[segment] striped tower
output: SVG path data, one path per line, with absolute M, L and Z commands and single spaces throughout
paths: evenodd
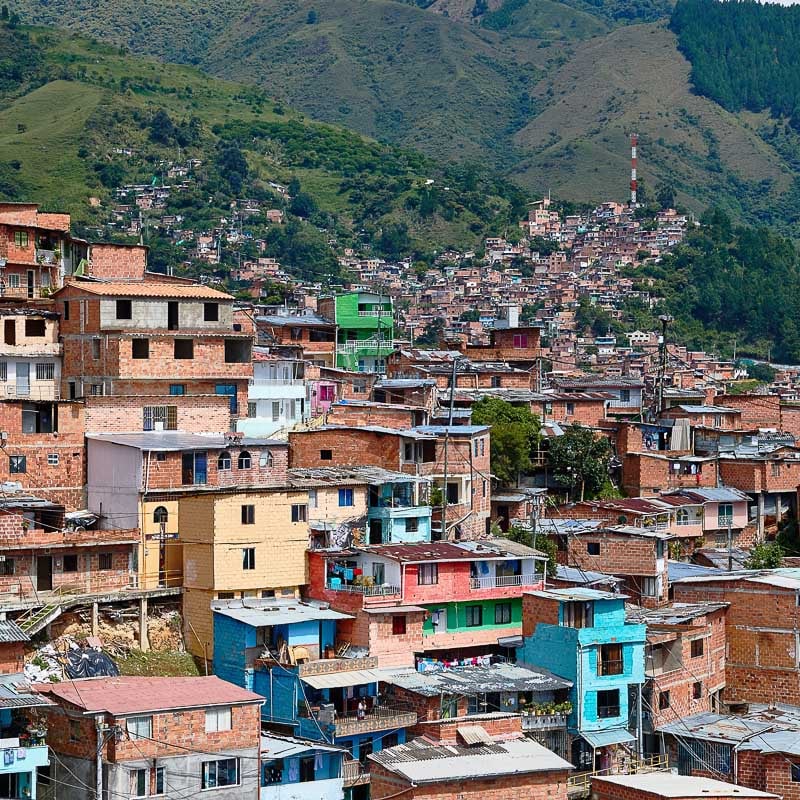
M 633 208 L 637 205 L 637 158 L 638 134 L 633 133 L 630 135 L 631 151 L 631 169 L 630 192 L 630 203 Z

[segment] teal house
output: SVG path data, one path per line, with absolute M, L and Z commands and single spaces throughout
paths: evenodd
M 352 371 L 385 373 L 385 359 L 394 350 L 394 318 L 392 297 L 366 292 L 350 292 L 331 297 L 319 298 L 318 311 L 320 315 L 336 324 L 336 367 Z
M 527 592 L 523 598 L 523 642 L 516 652 L 520 661 L 534 663 L 573 682 L 570 694 L 573 709 L 567 724 L 572 737 L 572 762 L 579 769 L 606 769 L 612 765 L 620 747 L 636 752 L 638 735 L 638 705 L 644 678 L 645 625 L 627 623 L 625 617 L 625 596 L 581 587 Z

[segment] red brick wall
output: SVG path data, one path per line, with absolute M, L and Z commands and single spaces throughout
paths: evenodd
M 16 674 L 22 672 L 24 667 L 24 642 L 10 642 L 0 644 L 0 675 Z
M 705 487 L 709 488 L 717 486 L 717 473 L 716 462 L 710 461 L 701 463 L 701 472 L 694 475 L 680 475 L 670 470 L 670 462 L 662 456 L 658 457 L 643 453 L 627 453 L 623 460 L 623 489 L 628 496 L 654 496 L 669 489 Z
M 95 243 L 90 246 L 88 263 L 89 267 L 88 274 L 94 277 L 109 280 L 143 280 L 145 271 L 147 267 L 147 248 L 139 245 L 119 245 L 111 243 Z
M 204 433 L 220 433 L 230 429 L 230 417 L 229 402 L 227 397 L 215 395 L 194 395 L 174 396 L 159 394 L 149 395 L 85 397 L 85 424 L 87 433 L 139 432 L 143 430 L 143 410 L 144 406 L 169 405 L 177 405 L 177 429 L 185 432 Z
M 781 428 L 780 398 L 778 396 L 745 394 L 741 395 L 735 395 L 723 394 L 715 398 L 715 405 L 741 410 L 741 424 L 744 429 L 752 429 L 761 427 L 772 428 Z
M 754 460 L 750 461 L 721 459 L 719 463 L 720 477 L 724 484 L 745 491 L 779 491 L 794 492 L 800 484 L 800 463 L 789 461 L 760 461 Z
M 666 796 L 660 792 L 651 792 L 632 787 L 621 786 L 605 780 L 598 776 L 592 778 L 592 800 L 662 800 Z M 722 794 L 716 794 L 713 796 L 719 800 L 733 800 L 737 797 L 742 797 L 741 793 L 735 794 L 732 786 L 730 795 Z M 698 794 L 685 797 L 669 794 L 670 800 L 694 800 L 701 796 L 698 789 Z
M 391 470 L 402 470 L 402 441 L 400 436 L 360 430 L 324 430 L 294 431 L 289 433 L 290 453 L 290 467 L 354 466 L 361 465 L 376 466 Z M 332 450 L 332 460 L 321 460 L 320 450 Z
M 332 425 L 363 426 L 372 425 L 400 429 L 408 429 L 418 424 L 415 418 L 419 416 L 419 409 L 404 409 L 388 404 L 378 404 L 367 406 L 361 406 L 347 403 L 333 405 L 328 413 L 326 423 Z
M 530 593 L 525 593 L 523 596 L 523 617 L 522 636 L 529 637 L 534 634 L 537 624 L 541 623 L 553 625 L 558 625 L 559 603 L 548 599 L 538 597 Z

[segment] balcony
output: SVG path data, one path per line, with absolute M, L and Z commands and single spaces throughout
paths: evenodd
M 58 261 L 56 251 L 39 248 L 36 248 L 36 262 L 43 265 L 56 265 Z
M 345 760 L 342 765 L 342 775 L 344 788 L 367 784 L 370 780 L 370 776 L 368 770 L 359 761 Z
M 522 727 L 523 731 L 531 731 L 548 730 L 566 728 L 569 715 L 568 713 L 536 714 L 523 713 L 522 720 Z
M 343 583 L 339 580 L 334 578 L 329 580 L 326 584 L 326 588 L 333 591 L 337 591 L 368 596 L 383 596 L 400 595 L 401 591 L 400 587 L 384 585 L 349 584 Z
M 392 312 L 388 310 L 358 310 L 358 317 L 385 317 L 391 320 L 392 318 Z
M 734 519 L 732 515 L 719 515 L 717 519 L 717 524 L 718 528 L 725 528 L 733 526 Z
M 470 589 L 475 590 L 481 589 L 498 588 L 520 586 L 532 586 L 541 583 L 541 577 L 534 574 L 527 575 L 494 576 L 476 577 L 470 578 Z
M 301 378 L 283 379 L 285 378 L 270 378 L 266 379 L 251 379 L 248 384 L 250 386 L 305 386 L 305 380 Z
M 345 715 L 336 715 L 334 722 L 335 737 L 343 737 L 398 728 L 406 728 L 416 724 L 418 716 L 415 712 L 392 706 L 379 706 L 365 713 L 359 718 L 358 713 L 349 713 Z
M 354 354 L 360 352 L 367 352 L 375 354 L 391 353 L 395 347 L 392 338 L 385 338 L 371 337 L 371 338 L 359 340 L 353 340 L 337 344 L 337 352 L 345 354 Z
M 43 381 L 32 384 L 22 385 L 9 383 L 5 385 L 5 395 L 6 399 L 22 399 L 36 401 L 52 401 L 60 399 L 60 385 L 56 382 Z
M 300 664 L 298 668 L 298 674 L 302 677 L 313 675 L 327 674 L 357 670 L 377 669 L 378 665 L 378 658 L 374 656 L 368 656 L 360 658 L 342 658 L 320 659 Z

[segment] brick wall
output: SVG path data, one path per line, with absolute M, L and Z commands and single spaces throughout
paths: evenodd
M 323 429 L 306 431 L 293 431 L 289 433 L 290 454 L 290 467 L 354 466 L 360 465 L 381 467 L 390 470 L 403 471 L 402 452 L 402 438 L 396 435 L 360 430 L 350 430 Z M 331 450 L 332 459 L 325 460 L 320 457 L 323 450 Z
M 721 459 L 719 463 L 720 477 L 724 484 L 747 492 L 776 491 L 795 492 L 800 482 L 800 463 L 787 460 L 743 460 Z
M 724 407 L 741 410 L 741 425 L 743 429 L 766 428 L 781 428 L 780 398 L 778 396 L 745 394 L 741 395 L 735 395 L 723 394 L 715 398 L 715 404 Z
M 174 396 L 159 394 L 157 395 L 146 395 L 90 397 L 85 397 L 85 424 L 87 433 L 139 432 L 143 430 L 143 407 L 148 406 L 173 405 L 177 407 L 177 430 L 196 433 L 225 432 L 230 428 L 230 417 L 229 402 L 227 397 L 215 395 L 196 395 Z
M 524 593 L 523 598 L 523 618 L 522 635 L 527 638 L 533 635 L 538 623 L 553 625 L 558 625 L 559 603 L 545 598 L 538 597 L 531 593 Z
M 661 492 L 672 489 L 701 487 L 710 488 L 717 486 L 717 470 L 715 461 L 702 462 L 699 466 L 701 471 L 693 475 L 682 475 L 670 470 L 670 461 L 664 457 L 640 453 L 627 453 L 623 460 L 623 489 L 628 496 L 655 496 Z
M 24 666 L 24 654 L 25 642 L 7 642 L 0 644 L 0 675 L 4 675 L 22 673 Z
M 326 422 L 331 425 L 366 426 L 374 425 L 402 430 L 411 428 L 418 423 L 419 409 L 405 409 L 389 404 L 374 404 L 366 406 L 347 403 L 333 405 L 329 410 Z
M 645 791 L 638 788 L 623 786 L 604 780 L 599 776 L 592 778 L 592 800 L 662 800 L 666 795 L 672 800 L 691 800 L 703 796 L 698 786 L 697 794 L 682 796 L 671 792 L 667 795 L 658 791 Z M 715 800 L 734 800 L 734 798 L 746 796 L 746 793 L 738 792 L 731 787 L 730 794 L 720 793 L 714 793 Z
M 140 245 L 122 245 L 110 243 L 95 243 L 90 246 L 88 262 L 88 274 L 94 277 L 107 280 L 143 280 L 145 271 L 147 267 L 147 254 L 148 248 Z

